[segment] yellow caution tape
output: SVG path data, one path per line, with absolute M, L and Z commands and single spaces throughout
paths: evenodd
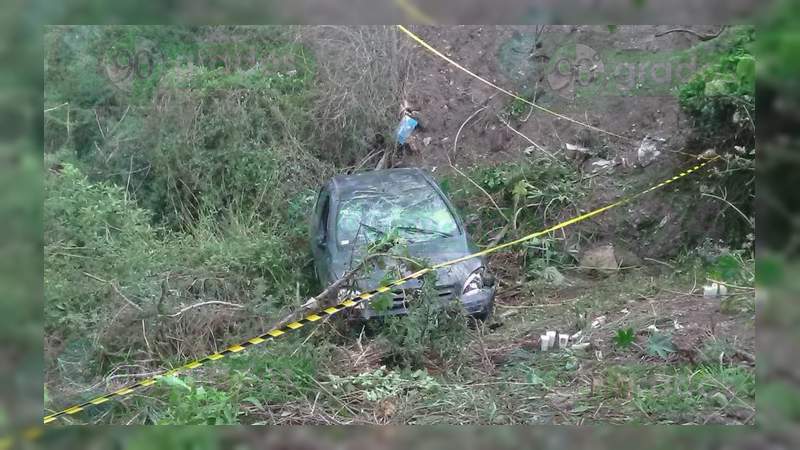
M 43 423 L 48 424 L 63 416 L 76 414 L 91 406 L 101 404 L 115 398 L 125 397 L 156 383 L 159 378 L 169 376 L 200 367 L 205 364 L 245 350 L 250 347 L 268 342 L 310 324 L 367 301 L 377 295 L 435 270 L 477 257 L 484 256 L 558 230 L 598 215 L 604 212 L 630 202 L 641 196 L 670 184 L 702 168 L 720 157 L 715 156 L 645 190 L 592 211 L 567 220 L 546 229 L 532 233 L 515 240 L 502 244 L 462 257 L 439 263 L 410 274 L 378 288 L 344 300 L 337 304 L 275 329 L 237 344 L 232 345 L 221 351 L 187 363 L 163 374 L 142 380 L 113 392 L 95 398 L 44 417 Z

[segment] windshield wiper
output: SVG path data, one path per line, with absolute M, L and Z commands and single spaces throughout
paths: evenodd
M 428 234 L 432 234 L 439 235 L 445 237 L 452 237 L 452 234 L 436 230 L 421 229 L 417 227 L 411 226 L 397 226 L 396 229 Z
M 384 235 L 386 235 L 386 231 L 380 229 L 376 227 L 363 223 L 364 222 L 359 222 L 360 225 L 369 230 L 378 233 L 383 236 Z

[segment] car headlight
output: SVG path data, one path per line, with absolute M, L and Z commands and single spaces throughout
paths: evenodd
M 485 269 L 482 266 L 474 271 L 468 276 L 466 280 L 462 291 L 462 295 L 467 294 L 476 290 L 483 288 L 484 284 L 483 278 Z

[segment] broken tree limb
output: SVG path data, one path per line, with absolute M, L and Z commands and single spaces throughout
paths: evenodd
M 340 289 L 348 283 L 366 266 L 368 262 L 380 257 L 388 257 L 413 263 L 417 265 L 421 264 L 413 259 L 387 253 L 374 253 L 367 256 L 356 265 L 356 267 L 345 273 L 342 277 L 332 284 L 324 289 L 321 293 L 311 298 L 298 308 L 276 323 L 272 328 L 281 328 L 291 322 L 295 321 L 301 317 L 321 310 L 338 302 L 338 293 Z

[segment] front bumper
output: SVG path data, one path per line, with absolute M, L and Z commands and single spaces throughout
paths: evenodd
M 461 296 L 458 299 L 461 303 L 467 315 L 474 315 L 486 312 L 494 300 L 496 292 L 496 286 L 485 287 Z M 414 299 L 407 299 L 405 297 L 395 297 L 392 307 L 384 311 L 376 311 L 370 307 L 368 303 L 364 304 L 363 308 L 354 308 L 352 317 L 366 320 L 374 318 L 408 314 L 408 309 L 413 303 Z M 439 297 L 439 301 L 443 307 L 455 298 L 450 292 L 440 292 Z

